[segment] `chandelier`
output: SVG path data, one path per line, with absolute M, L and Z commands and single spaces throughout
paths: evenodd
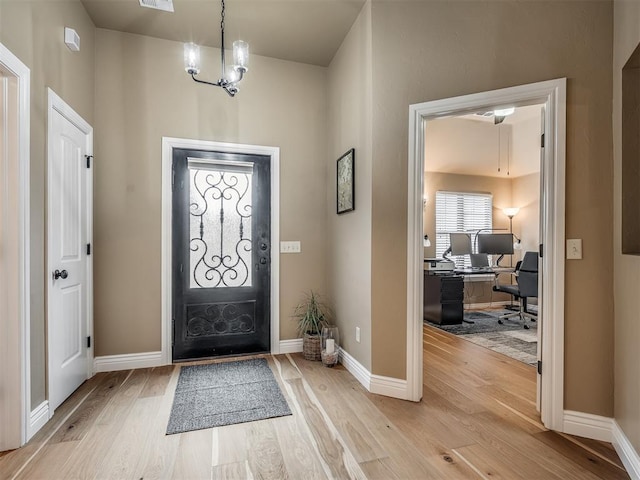
M 234 63 L 231 68 L 227 70 L 225 60 L 225 39 L 224 35 L 225 23 L 225 1 L 221 0 L 221 20 L 220 24 L 221 32 L 221 78 L 215 82 L 201 80 L 195 77 L 200 71 L 200 47 L 193 43 L 184 43 L 184 55 L 185 69 L 195 82 L 220 87 L 224 89 L 232 98 L 239 90 L 237 85 L 242 79 L 248 68 L 249 46 L 246 42 L 239 40 L 233 42 L 233 53 Z

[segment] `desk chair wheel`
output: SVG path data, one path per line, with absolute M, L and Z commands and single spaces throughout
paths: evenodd
M 530 329 L 530 327 L 526 324 L 524 324 L 524 329 Z

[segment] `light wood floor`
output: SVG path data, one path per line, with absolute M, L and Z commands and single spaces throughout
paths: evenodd
M 423 402 L 412 403 L 369 394 L 343 367 L 325 368 L 318 362 L 306 362 L 299 354 L 267 357 L 293 412 L 292 416 L 167 436 L 165 432 L 180 366 L 99 374 L 85 383 L 59 408 L 49 423 L 23 448 L 0 455 L 0 477 L 57 479 L 94 478 L 137 479 L 167 478 L 296 479 L 352 478 L 407 479 L 629 479 L 611 445 L 547 431 L 540 423 L 535 407 L 535 369 L 430 327 L 425 327 L 425 386 Z

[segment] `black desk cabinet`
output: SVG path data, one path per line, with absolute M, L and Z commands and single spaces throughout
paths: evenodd
M 424 275 L 424 319 L 442 325 L 458 324 L 462 323 L 463 317 L 463 308 L 464 286 L 463 277 L 456 275 L 441 275 L 431 274 L 425 270 Z

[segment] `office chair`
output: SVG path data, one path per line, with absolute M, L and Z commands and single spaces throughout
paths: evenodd
M 493 291 L 501 291 L 513 295 L 519 299 L 520 305 L 519 311 L 501 316 L 497 323 L 502 324 L 503 319 L 519 316 L 524 323 L 524 328 L 529 330 L 529 326 L 526 322 L 527 317 L 532 321 L 536 321 L 536 316 L 527 311 L 527 298 L 538 296 L 538 252 L 526 252 L 517 272 L 517 285 L 503 285 L 499 284 L 493 287 Z

